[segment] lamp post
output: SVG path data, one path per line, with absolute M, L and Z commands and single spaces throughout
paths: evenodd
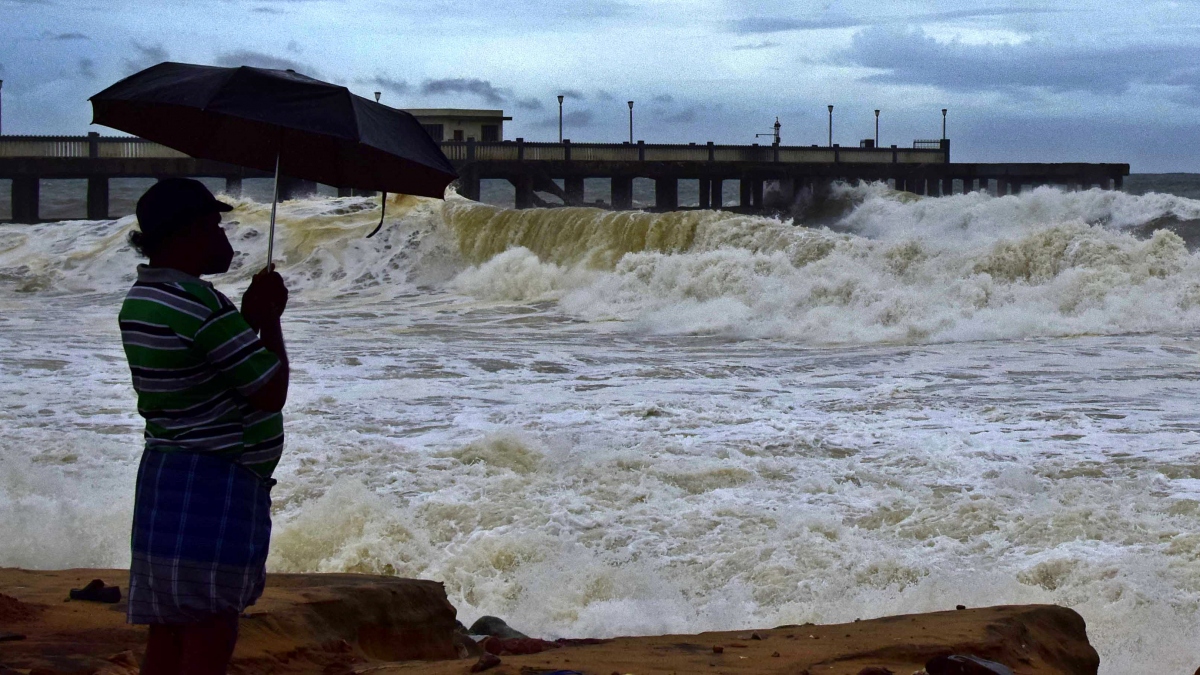
M 874 110 L 875 118 L 875 146 L 879 148 L 879 120 L 880 112 L 879 108 Z
M 378 103 L 380 100 L 382 91 L 375 91 L 374 93 L 375 101 Z
M 829 122 L 828 123 L 828 146 L 832 148 L 832 114 L 834 107 L 831 103 L 828 107 Z
M 947 109 L 943 108 L 941 111 L 943 119 L 942 130 L 942 139 L 945 140 L 946 138 L 946 121 Z
M 2 97 L 0 97 L 0 134 L 2 134 Z M 2 90 L 3 81 L 4 80 L 0 79 L 0 90 Z
M 633 111 L 634 101 L 630 100 L 627 102 L 629 110 L 629 143 L 633 145 Z
M 559 143 L 561 144 L 563 140 L 563 107 L 564 95 L 559 94 L 557 97 L 559 105 Z

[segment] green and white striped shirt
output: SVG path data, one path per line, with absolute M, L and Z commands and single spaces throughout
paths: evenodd
M 147 449 L 211 453 L 226 456 L 265 477 L 269 477 L 280 459 L 284 440 L 281 414 L 255 410 L 246 399 L 267 383 L 282 365 L 277 355 L 266 349 L 232 302 L 207 282 L 177 270 L 138 265 L 138 279 L 127 295 L 119 315 L 119 323 L 138 401 L 138 411 L 146 420 L 145 436 Z

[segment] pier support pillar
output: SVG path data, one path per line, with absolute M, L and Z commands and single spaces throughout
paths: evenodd
M 674 178 L 660 178 L 655 180 L 655 187 L 656 209 L 661 210 L 674 210 L 678 208 L 678 180 Z
M 965 195 L 970 193 L 974 191 L 973 188 L 974 179 L 964 178 L 962 181 L 962 185 L 961 194 Z
M 40 187 L 39 178 L 25 176 L 13 178 L 11 184 L 11 208 L 13 221 L 17 223 L 36 223 L 39 219 L 39 205 Z
M 745 209 L 752 207 L 752 193 L 751 180 L 747 178 L 742 178 L 740 181 L 740 197 L 739 206 Z
M 949 196 L 953 195 L 953 178 L 946 177 L 941 179 L 941 192 L 940 196 Z
M 583 205 L 584 201 L 584 177 L 568 177 L 564 179 L 564 190 L 567 204 L 573 206 Z
M 998 178 L 994 180 L 995 186 L 995 193 L 996 197 L 1007 196 L 1009 187 L 1008 180 L 1004 178 Z
M 467 166 L 462 169 L 457 180 L 457 186 L 456 190 L 460 196 L 475 201 L 479 201 L 481 188 L 479 174 L 475 167 L 471 166 Z
M 1111 180 L 1113 180 L 1113 189 L 1118 190 L 1118 191 L 1123 189 L 1123 176 L 1117 176 Z
M 613 208 L 619 210 L 627 210 L 632 209 L 633 186 L 633 182 L 632 178 L 624 177 L 613 177 L 611 180 L 611 199 Z
M 893 180 L 893 189 L 897 191 L 906 191 L 907 188 L 905 178 L 897 176 Z
M 906 179 L 906 188 L 908 192 L 919 195 L 923 195 L 926 194 L 925 186 L 926 184 L 926 178 L 922 178 L 910 177 Z
M 752 191 L 751 198 L 752 205 L 754 209 L 759 210 L 763 209 L 764 187 L 764 181 L 760 179 L 754 179 L 751 184 Z
M 242 194 L 242 190 L 243 186 L 241 177 L 226 177 L 225 182 L 225 194 L 234 198 L 240 198 Z M 339 196 L 342 196 L 341 191 L 339 188 Z
M 377 191 L 372 190 L 352 189 L 351 194 L 352 196 L 361 197 L 374 197 L 378 195 Z
M 1112 178 L 1105 177 L 1100 180 L 1100 188 L 1103 190 L 1112 190 L 1114 182 Z
M 353 188 L 348 188 L 338 187 L 337 190 L 337 197 L 341 198 L 353 196 Z
M 710 208 L 715 209 L 721 209 L 723 206 L 723 179 L 717 178 L 711 179 Z
M 709 179 L 705 178 L 701 178 L 698 182 L 698 206 L 702 209 L 710 209 L 711 189 L 711 183 Z
M 109 181 L 107 176 L 95 176 L 87 178 L 86 218 L 90 220 L 103 220 L 108 218 L 109 208 Z
M 780 178 L 775 181 L 775 190 L 770 193 L 771 198 L 766 204 L 767 208 L 785 210 L 790 209 L 795 200 L 796 190 L 796 180 L 789 176 Z
M 517 209 L 527 209 L 533 207 L 533 182 L 531 177 L 527 176 L 521 176 L 508 179 L 515 189 L 515 194 L 514 207 Z
M 1022 179 L 1018 178 L 1009 182 L 1009 194 L 1013 195 L 1017 195 L 1021 193 L 1022 187 Z

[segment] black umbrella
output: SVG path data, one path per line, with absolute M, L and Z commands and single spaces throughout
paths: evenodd
M 133 74 L 91 97 L 93 121 L 170 147 L 194 157 L 224 162 L 270 172 L 275 174 L 275 194 L 271 215 L 268 264 L 272 255 L 280 173 L 337 187 L 377 191 L 399 193 L 442 198 L 447 185 L 457 177 L 456 171 L 414 116 L 353 94 L 346 88 L 289 71 L 244 67 L 229 68 L 166 62 Z

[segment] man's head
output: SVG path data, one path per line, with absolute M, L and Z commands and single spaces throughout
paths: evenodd
M 139 230 L 130 233 L 130 242 L 134 248 L 149 258 L 152 265 L 174 267 L 193 274 L 219 274 L 228 270 L 233 258 L 233 249 L 220 225 L 222 213 L 232 210 L 231 206 L 217 200 L 203 184 L 193 179 L 172 178 L 160 181 L 146 191 L 139 200 L 136 208 Z

